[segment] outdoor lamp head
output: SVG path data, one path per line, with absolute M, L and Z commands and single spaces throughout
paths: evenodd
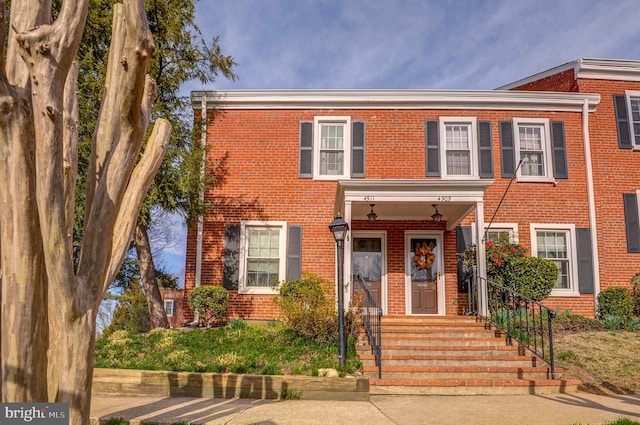
M 334 238 L 336 242 L 344 241 L 346 234 L 349 229 L 348 223 L 344 221 L 339 214 L 329 226 L 330 231 L 333 233 Z

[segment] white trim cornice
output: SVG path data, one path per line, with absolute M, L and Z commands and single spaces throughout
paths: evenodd
M 471 110 L 486 109 L 568 111 L 581 112 L 585 102 L 589 105 L 589 109 L 592 113 L 600 101 L 600 96 L 596 94 L 546 92 L 527 92 L 484 90 L 357 90 L 310 90 L 251 90 L 217 91 L 192 91 L 191 98 L 193 109 L 201 109 L 204 100 L 208 108 L 227 109 L 448 109 Z
M 546 78 L 550 76 L 555 75 L 570 69 L 574 69 L 574 78 L 585 79 L 602 79 L 624 81 L 640 81 L 640 61 L 636 60 L 624 60 L 606 59 L 585 58 L 574 61 L 540 72 L 530 76 L 497 88 L 497 90 L 511 90 L 520 86 Z

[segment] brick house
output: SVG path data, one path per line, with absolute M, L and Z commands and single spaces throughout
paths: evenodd
M 265 320 L 278 318 L 272 282 L 296 279 L 306 270 L 336 283 L 336 245 L 327 225 L 340 214 L 351 226 L 344 248 L 345 299 L 348 305 L 354 285 L 352 273 L 361 273 L 376 292 L 386 315 L 463 315 L 467 296 L 461 289 L 456 254 L 483 235 L 507 234 L 534 254 L 552 259 L 560 269 L 558 284 L 544 304 L 594 316 L 596 293 L 610 286 L 628 286 L 632 276 L 639 271 L 640 233 L 638 222 L 640 168 L 636 166 L 640 147 L 640 61 L 580 59 L 495 90 L 276 90 L 192 92 L 192 103 L 196 119 L 206 116 L 204 138 L 209 148 L 205 171 L 219 180 L 204 195 L 215 207 L 187 234 L 186 291 L 198 285 L 222 285 L 230 290 L 230 317 Z M 435 254 L 430 270 L 415 269 L 414 254 L 425 246 Z M 183 322 L 194 317 L 186 311 Z

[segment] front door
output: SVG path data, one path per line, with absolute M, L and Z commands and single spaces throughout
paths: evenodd
M 440 234 L 415 233 L 407 233 L 405 244 L 407 296 L 407 314 L 424 315 L 432 315 L 443 314 L 444 308 L 444 292 L 442 274 L 442 238 Z
M 370 288 L 372 293 L 377 299 L 384 312 L 386 310 L 385 301 L 386 284 L 385 250 L 386 238 L 384 233 L 376 232 L 366 232 L 354 232 L 352 242 L 352 274 L 361 276 Z M 353 291 L 361 290 L 359 282 L 354 279 Z

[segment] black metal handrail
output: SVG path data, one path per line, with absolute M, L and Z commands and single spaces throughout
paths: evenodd
M 507 340 L 510 345 L 514 339 L 549 364 L 552 379 L 555 379 L 555 370 L 552 320 L 556 315 L 555 311 L 537 301 L 528 298 L 512 289 L 472 274 L 468 279 L 468 313 L 481 317 L 493 324 L 499 329 L 506 331 Z M 482 282 L 486 282 L 487 304 L 486 316 L 479 313 L 483 310 L 480 306 L 481 298 L 479 290 Z
M 378 300 L 373 294 L 369 286 L 360 274 L 354 274 L 352 280 L 360 285 L 353 289 L 362 289 L 364 294 L 363 307 L 361 313 L 363 324 L 368 337 L 368 341 L 375 359 L 375 363 L 378 368 L 378 377 L 381 378 L 382 372 L 382 360 L 381 356 L 382 336 L 381 326 L 382 308 Z

